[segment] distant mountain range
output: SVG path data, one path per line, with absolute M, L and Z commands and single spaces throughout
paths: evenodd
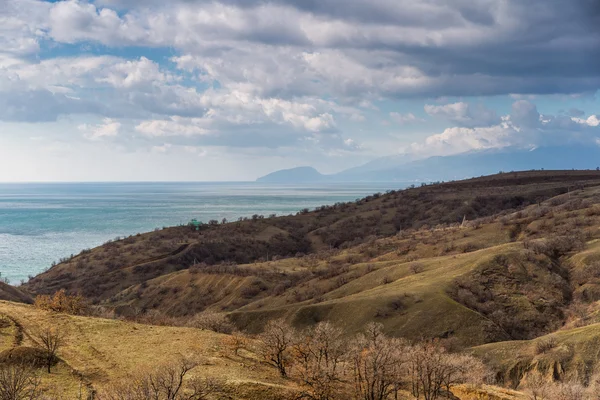
M 260 178 L 257 182 L 274 183 L 344 182 L 391 182 L 395 181 L 408 182 L 412 181 L 423 182 L 446 180 L 455 180 L 502 172 L 538 169 L 556 170 L 575 169 L 594 169 L 600 166 L 600 147 L 595 145 L 572 145 L 570 146 L 544 147 L 532 149 L 509 148 L 469 152 L 451 156 L 441 156 L 418 160 L 413 160 L 403 155 L 392 156 L 379 158 L 361 166 L 345 170 L 336 174 L 326 175 L 320 173 L 312 167 L 301 167 L 277 171 Z

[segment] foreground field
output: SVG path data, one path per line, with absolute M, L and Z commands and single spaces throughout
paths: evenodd
M 39 345 L 33 334 L 47 326 L 65 333 L 64 344 L 58 354 L 61 360 L 50 374 L 43 373 L 43 385 L 48 394 L 58 399 L 71 399 L 86 398 L 92 390 L 100 389 L 145 369 L 174 362 L 181 356 L 190 357 L 201 364 L 193 370 L 193 376 L 225 378 L 228 395 L 240 399 L 261 399 L 278 398 L 294 385 L 278 377 L 276 371 L 258 362 L 254 354 L 245 351 L 242 357 L 232 358 L 223 344 L 224 335 L 190 328 L 162 327 L 96 318 L 74 316 L 45 312 L 26 305 L 0 301 L 0 316 L 10 317 L 12 324 L 0 330 L 0 353 L 16 348 L 35 348 Z
M 226 345 L 229 336 L 191 328 L 165 327 L 96 318 L 72 316 L 41 311 L 31 306 L 2 301 L 0 305 L 0 317 L 12 321 L 0 329 L 0 361 L 6 362 L 6 354 L 13 354 L 12 362 L 16 362 L 16 357 L 26 357 L 28 350 L 40 348 L 34 333 L 49 326 L 64 333 L 64 344 L 58 353 L 59 361 L 48 375 L 42 368 L 37 372 L 42 378 L 42 388 L 46 399 L 86 399 L 123 381 L 131 382 L 132 377 L 147 368 L 170 364 L 182 356 L 196 360 L 198 364 L 188 377 L 216 378 L 220 383 L 219 392 L 206 397 L 217 399 L 295 399 L 301 391 L 294 379 L 278 376 L 276 369 L 263 363 L 256 354 L 245 349 L 235 355 Z M 451 390 L 462 399 L 522 400 L 526 397 L 521 393 L 487 385 L 457 385 Z M 406 392 L 400 392 L 400 398 L 413 398 Z

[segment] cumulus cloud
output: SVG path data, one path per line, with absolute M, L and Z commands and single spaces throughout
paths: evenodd
M 375 93 L 389 96 L 472 95 L 519 93 L 570 93 L 588 90 L 600 82 L 599 63 L 600 35 L 593 22 L 598 10 L 590 9 L 586 0 L 574 0 L 566 7 L 563 0 L 534 0 L 525 4 L 516 0 L 488 0 L 475 3 L 460 1 L 451 4 L 441 0 L 424 2 L 407 0 L 374 2 L 365 0 L 312 2 L 288 1 L 177 1 L 165 6 L 158 2 L 98 2 L 99 6 L 81 1 L 65 1 L 52 4 L 47 31 L 52 40 L 68 43 L 92 41 L 111 46 L 137 45 L 177 48 L 186 55 L 178 60 L 179 65 L 196 63 L 211 77 L 259 86 L 264 91 L 286 90 L 281 74 L 290 71 L 294 81 L 305 83 L 292 85 L 298 89 L 319 91 L 314 78 L 328 86 L 325 90 L 340 93 Z M 109 7 L 130 6 L 119 14 Z M 295 60 L 300 65 L 287 69 Z M 535 12 L 543 5 L 544 13 Z M 272 59 L 263 56 L 273 53 Z
M 600 126 L 600 119 L 597 115 L 592 115 L 586 119 L 578 118 L 573 118 L 574 121 L 581 124 L 587 125 L 591 127 L 596 127 Z
M 16 1 L 10 0 L 2 3 L 2 7 L 0 7 L 0 53 L 6 53 L 21 56 L 29 55 L 39 51 L 40 47 L 39 43 L 44 34 L 43 30 L 47 24 L 46 18 L 48 11 L 52 6 L 48 3 L 43 3 L 33 0 L 28 0 Z
M 597 116 L 593 115 L 585 119 L 560 115 L 543 115 L 538 112 L 536 105 L 526 100 L 518 100 L 512 104 L 512 110 L 510 114 L 501 117 L 501 122 L 490 126 L 460 127 L 447 128 L 442 133 L 429 136 L 422 142 L 416 142 L 402 150 L 423 157 L 438 155 L 452 155 L 472 151 L 510 147 L 523 148 L 530 148 L 542 146 L 553 146 L 571 143 L 578 143 L 587 144 L 596 143 L 598 139 L 600 122 Z M 463 116 L 464 112 L 455 112 L 465 109 L 463 105 L 441 106 L 444 113 L 453 116 L 457 114 Z
M 410 147 L 419 154 L 446 154 L 477 149 L 588 139 L 599 125 L 598 117 L 575 109 L 560 115 L 544 115 L 529 101 L 536 96 L 593 93 L 600 87 L 600 34 L 597 8 L 589 0 L 483 0 L 479 1 L 411 0 L 172 0 L 67 0 L 50 2 L 38 0 L 6 0 L 0 10 L 0 121 L 48 122 L 71 116 L 90 120 L 81 129 L 89 140 L 122 140 L 130 135 L 159 152 L 173 151 L 164 142 L 185 148 L 225 147 L 307 149 L 335 156 L 370 150 L 369 140 L 385 152 L 391 144 L 366 122 L 385 119 L 402 126 L 419 123 L 424 130 L 430 122 L 418 117 L 420 111 L 400 104 L 419 104 L 431 118 L 446 122 L 450 128 Z M 467 97 L 510 95 L 518 97 L 509 115 L 501 116 L 484 105 L 485 100 L 474 102 Z M 441 97 L 453 98 L 445 104 L 433 103 Z
M 153 137 L 176 136 L 185 136 L 204 135 L 210 133 L 208 129 L 206 129 L 207 121 L 203 119 L 195 118 L 183 118 L 174 116 L 169 120 L 155 120 L 143 121 L 135 127 L 135 130 L 147 136 Z

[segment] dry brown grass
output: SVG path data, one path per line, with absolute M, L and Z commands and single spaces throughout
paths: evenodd
M 61 330 L 64 334 L 64 345 L 58 350 L 59 363 L 50 374 L 42 373 L 42 385 L 45 391 L 49 392 L 58 390 L 60 399 L 76 399 L 82 386 L 84 391 L 90 385 L 99 389 L 128 375 L 134 375 L 140 368 L 167 364 L 181 356 L 192 356 L 202 363 L 190 372 L 191 376 L 206 378 L 217 378 L 226 377 L 228 387 L 231 393 L 245 392 L 245 397 L 235 397 L 242 399 L 259 399 L 273 397 L 278 393 L 288 391 L 289 383 L 279 378 L 274 370 L 262 364 L 253 353 L 244 352 L 244 357 L 230 358 L 228 349 L 223 346 L 223 335 L 191 328 L 162 327 L 95 318 L 73 316 L 42 311 L 26 305 L 4 302 L 0 302 L 0 314 L 7 315 L 21 323 L 25 333 L 23 346 L 36 347 L 38 343 L 32 333 L 47 327 Z M 12 345 L 4 341 L 2 351 Z M 0 329 L 0 334 L 5 334 L 5 329 Z

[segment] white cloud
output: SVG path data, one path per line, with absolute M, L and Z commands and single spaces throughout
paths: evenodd
M 126 14 L 122 19 L 114 10 L 107 8 L 98 9 L 92 4 L 74 0 L 55 2 L 50 9 L 48 18 L 49 34 L 55 41 L 66 43 L 75 43 L 87 40 L 92 40 L 108 45 L 118 45 L 149 42 L 147 27 L 142 26 L 143 21 L 137 20 L 133 14 Z
M 441 134 L 437 134 L 427 137 L 424 142 L 412 144 L 409 148 L 404 151 L 423 156 L 446 155 L 458 154 L 469 151 L 508 147 L 515 144 L 514 139 L 515 131 L 505 123 L 497 126 L 472 128 L 460 127 L 447 128 Z
M 95 79 L 99 82 L 105 82 L 117 88 L 130 88 L 138 86 L 143 87 L 143 85 L 155 85 L 176 80 L 172 75 L 161 71 L 156 63 L 142 56 L 139 60 L 118 62 L 111 65 L 107 68 L 99 72 L 98 77 Z
M 119 135 L 119 132 L 122 124 L 109 118 L 105 118 L 102 124 L 93 125 L 85 124 L 80 125 L 78 128 L 80 131 L 84 132 L 84 136 L 89 140 L 101 140 L 105 138 L 113 138 Z
M 534 104 L 526 100 L 519 100 L 513 103 L 511 115 L 501 116 L 501 122 L 490 126 L 462 127 L 454 127 L 445 129 L 442 133 L 429 136 L 422 142 L 417 142 L 403 149 L 403 152 L 425 157 L 439 155 L 451 155 L 476 150 L 495 149 L 508 147 L 529 148 L 544 146 L 554 146 L 572 142 L 583 143 L 596 143 L 599 132 L 597 128 L 600 125 L 596 116 L 592 116 L 587 119 L 574 118 L 565 116 L 541 115 Z M 429 108 L 434 114 L 442 112 L 452 118 L 466 115 L 461 111 L 468 107 L 454 104 L 450 107 L 442 106 L 438 109 Z
M 155 120 L 143 121 L 135 127 L 136 131 L 151 137 L 178 136 L 184 136 L 205 135 L 211 133 L 206 127 L 209 121 L 198 118 L 185 118 L 173 116 L 170 120 Z
M 572 120 L 578 123 L 587 125 L 592 127 L 596 127 L 600 126 L 600 120 L 597 115 L 592 115 L 586 119 L 578 118 L 572 118 Z
M 85 89 L 104 85 L 108 85 L 117 88 L 140 88 L 176 80 L 171 74 L 163 72 L 156 63 L 144 57 L 134 60 L 127 60 L 122 58 L 110 56 L 81 56 L 79 57 L 59 57 L 40 61 L 36 63 L 28 62 L 14 63 L 6 67 L 5 74 L 11 74 L 15 81 L 30 89 L 59 89 L 72 92 L 78 89 Z
M 24 56 L 36 53 L 40 48 L 39 41 L 44 35 L 43 29 L 46 25 L 46 16 L 51 6 L 49 3 L 43 3 L 33 0 L 22 0 L 18 1 L 4 0 L 0 9 L 0 53 L 8 53 L 13 55 Z
M 339 156 L 360 150 L 364 154 L 376 147 L 380 153 L 399 146 L 398 141 L 415 141 L 416 130 L 397 126 L 393 138 L 380 126 L 369 127 L 365 119 L 394 121 L 401 125 L 423 122 L 417 109 L 398 105 L 397 100 L 408 99 L 420 108 L 425 100 L 444 98 L 446 104 L 424 105 L 426 113 L 447 123 L 449 128 L 412 147 L 422 154 L 443 154 L 508 145 L 557 143 L 567 140 L 587 140 L 600 123 L 596 115 L 543 115 L 527 100 L 554 93 L 568 96 L 600 87 L 597 51 L 600 46 L 600 35 L 584 21 L 583 0 L 574 0 L 569 7 L 562 7 L 561 0 L 482 0 L 477 2 L 433 0 L 331 0 L 311 1 L 289 0 L 177 0 L 169 2 L 154 0 L 71 0 L 51 2 L 36 0 L 5 0 L 0 9 L 0 120 L 43 123 L 75 119 L 90 140 L 111 139 L 111 145 L 153 147 L 170 151 L 162 141 L 168 140 L 176 149 L 200 149 L 220 147 L 262 151 L 301 151 Z M 514 94 L 516 101 L 510 116 L 501 117 L 484 106 L 485 96 Z M 135 127 L 125 136 L 121 125 Z M 70 135 L 82 135 L 72 128 Z

